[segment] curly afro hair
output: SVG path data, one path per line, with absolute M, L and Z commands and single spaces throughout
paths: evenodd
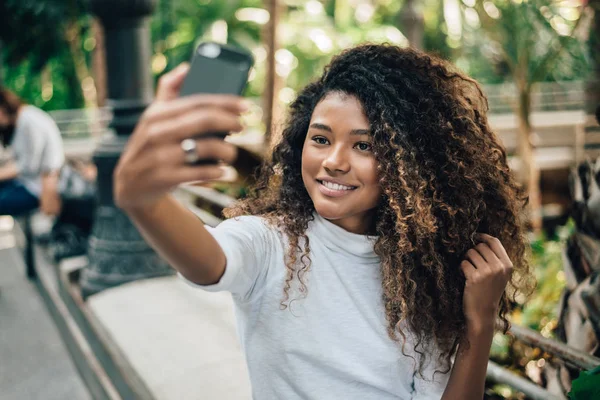
M 416 337 L 415 351 L 422 355 L 432 354 L 429 346 L 434 345 L 439 355 L 438 363 L 448 372 L 451 357 L 464 337 L 466 323 L 462 300 L 465 281 L 459 265 L 467 251 L 476 244 L 475 232 L 487 233 L 500 239 L 514 264 L 514 272 L 500 305 L 499 316 L 508 330 L 506 314 L 518 291 L 530 292 L 533 284 L 527 259 L 522 214 L 527 198 L 509 171 L 505 150 L 489 127 L 486 115 L 488 104 L 479 85 L 444 60 L 417 50 L 384 44 L 365 44 L 347 50 L 335 57 L 318 80 L 306 86 L 291 105 L 288 118 L 271 158 L 263 166 L 256 185 L 247 197 L 225 211 L 227 217 L 249 214 L 263 216 L 289 236 L 289 247 L 286 258 L 287 278 L 283 288 L 282 309 L 289 305 L 291 282 L 297 277 L 302 295 L 307 293 L 304 276 L 310 270 L 310 249 L 306 230 L 315 210 L 301 178 L 302 149 L 314 108 L 328 93 L 337 92 L 353 96 L 359 100 L 370 123 L 383 198 L 376 212 L 375 230 L 378 237 L 374 247 L 381 260 L 383 298 L 390 339 L 401 341 L 403 353 L 407 332 Z M 422 373 L 425 357 L 421 358 L 418 372 Z

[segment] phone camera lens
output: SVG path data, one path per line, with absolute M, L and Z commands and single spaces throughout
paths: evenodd
M 218 57 L 221 51 L 221 49 L 219 45 L 212 43 L 208 43 L 200 47 L 199 52 L 202 55 L 209 58 L 214 58 Z

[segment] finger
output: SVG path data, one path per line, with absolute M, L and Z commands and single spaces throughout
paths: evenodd
M 163 120 L 152 125 L 148 134 L 152 141 L 161 142 L 180 142 L 184 139 L 209 133 L 220 132 L 240 132 L 243 128 L 239 116 L 215 107 L 210 107 L 197 112 L 191 112 L 171 120 Z
M 230 95 L 214 95 L 200 94 L 178 98 L 168 102 L 160 103 L 158 106 L 150 107 L 144 115 L 145 122 L 154 122 L 174 118 L 183 114 L 209 107 L 214 107 L 221 108 L 235 114 L 240 114 L 248 110 L 249 106 L 249 102 L 241 97 Z
M 467 260 L 463 260 L 460 265 L 462 271 L 464 275 L 467 280 L 472 280 L 475 275 L 477 272 L 477 270 L 473 264 Z
M 238 151 L 236 146 L 219 139 L 199 139 L 197 142 L 196 152 L 201 160 L 219 160 L 231 165 L 236 160 Z M 161 153 L 160 160 L 155 161 L 159 163 L 165 162 L 171 165 L 185 165 L 185 153 L 179 143 L 171 145 Z
M 499 260 L 491 249 L 487 244 L 488 243 L 480 243 L 473 248 L 478 251 L 485 260 L 487 264 L 493 265 L 500 264 Z
M 165 74 L 159 79 L 157 92 L 155 97 L 156 101 L 164 101 L 173 99 L 178 97 L 181 86 L 189 70 L 189 64 L 183 63 L 171 71 Z
M 171 185 L 177 185 L 188 182 L 207 181 L 213 181 L 222 178 L 225 174 L 225 170 L 221 167 L 212 165 L 202 166 L 187 166 L 187 165 L 176 169 L 169 174 L 169 176 L 164 178 L 170 181 Z
M 512 262 L 500 240 L 499 239 L 484 233 L 478 233 L 476 236 L 478 239 L 483 241 L 488 244 L 488 245 L 495 254 L 498 259 L 506 266 L 512 268 Z
M 480 269 L 486 269 L 486 261 L 478 251 L 474 249 L 471 249 L 466 253 L 465 257 L 475 268 Z

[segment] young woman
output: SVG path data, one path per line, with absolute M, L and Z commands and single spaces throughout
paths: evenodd
M 9 215 L 18 216 L 39 207 L 45 214 L 56 215 L 60 210 L 61 205 L 58 190 L 58 178 L 60 170 L 64 162 L 64 153 L 61 135 L 55 123 L 49 115 L 34 106 L 23 104 L 17 96 L 6 89 L 0 87 L 0 143 L 11 148 L 14 157 L 12 161 L 0 164 L 0 215 Z
M 521 288 L 528 273 L 520 214 L 525 201 L 507 166 L 505 152 L 486 122 L 486 101 L 477 83 L 435 57 L 414 50 L 385 45 L 361 45 L 335 57 L 320 79 L 304 88 L 292 104 L 288 121 L 252 195 L 225 212 L 231 218 L 216 228 L 208 228 L 166 193 L 176 185 L 184 181 L 219 179 L 219 166 L 191 166 L 196 159 L 235 160 L 235 147 L 216 139 L 186 140 L 204 132 L 242 130 L 238 117 L 246 108 L 240 98 L 208 95 L 175 98 L 187 68 L 180 67 L 161 79 L 155 103 L 149 107 L 135 131 L 115 173 L 115 200 L 132 218 L 149 242 L 191 283 L 208 291 L 229 290 L 233 295 L 241 340 L 245 351 L 255 399 L 481 399 L 496 318 L 505 321 L 512 289 Z

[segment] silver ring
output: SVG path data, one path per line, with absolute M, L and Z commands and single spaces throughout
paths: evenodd
M 180 145 L 184 153 L 184 160 L 186 164 L 196 164 L 200 158 L 197 152 L 197 144 L 196 140 L 189 138 L 182 140 Z

